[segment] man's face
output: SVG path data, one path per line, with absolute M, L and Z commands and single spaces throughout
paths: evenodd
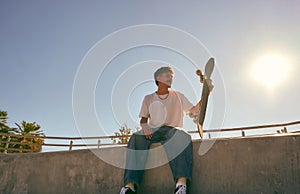
M 163 73 L 157 77 L 157 81 L 158 81 L 168 86 L 169 87 L 171 87 L 173 80 L 173 74 L 170 72 L 166 72 L 164 73 Z

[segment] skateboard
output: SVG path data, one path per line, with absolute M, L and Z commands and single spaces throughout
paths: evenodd
M 214 58 L 210 58 L 206 64 L 204 74 L 203 74 L 199 68 L 196 72 L 196 73 L 200 78 L 200 82 L 204 84 L 203 85 L 201 97 L 201 101 L 202 101 L 199 111 L 199 115 L 197 121 L 197 126 L 200 137 L 203 139 L 203 125 L 206 113 L 207 104 L 208 102 L 208 98 L 210 90 L 209 86 L 208 81 L 210 81 L 210 78 L 213 71 L 215 62 Z

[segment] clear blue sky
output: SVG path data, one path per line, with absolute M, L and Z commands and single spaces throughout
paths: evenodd
M 219 70 L 222 75 L 222 85 L 217 82 L 214 95 L 218 94 L 218 86 L 224 85 L 225 89 L 226 109 L 224 113 L 222 128 L 287 122 L 299 120 L 300 116 L 299 98 L 300 76 L 296 73 L 300 73 L 300 24 L 300 2 L 295 0 L 284 1 L 280 0 L 262 0 L 244 1 L 240 0 L 220 1 L 109 1 L 46 1 L 40 0 L 18 1 L 11 1 L 1 0 L 0 5 L 0 79 L 1 83 L 0 109 L 8 111 L 10 124 L 24 120 L 40 124 L 48 136 L 79 136 L 74 120 L 72 106 L 72 92 L 76 73 L 82 60 L 89 50 L 100 40 L 106 36 L 120 29 L 136 25 L 147 24 L 158 24 L 171 26 L 190 33 L 203 43 L 216 59 Z M 141 49 L 136 48 L 121 55 L 114 60 L 99 79 L 95 93 L 95 105 L 97 113 L 107 133 L 111 134 L 118 129 L 119 124 L 128 123 L 133 128 L 138 119 L 139 106 L 144 95 L 155 91 L 155 86 L 148 82 L 132 91 L 130 98 L 126 97 L 131 105 L 127 113 L 131 115 L 132 121 L 120 116 L 114 117 L 112 109 L 116 109 L 108 96 L 103 94 L 103 91 L 111 92 L 118 71 L 123 58 L 129 66 L 140 61 L 149 60 L 162 60 L 168 63 L 189 63 L 177 55 L 172 57 L 172 52 L 165 49 L 146 47 Z M 254 60 L 271 52 L 281 56 L 288 60 L 289 70 L 286 77 L 271 90 L 266 88 L 250 76 Z M 194 69 L 188 68 L 175 69 L 179 77 L 183 73 L 194 76 Z M 197 90 L 186 94 L 191 101 L 196 102 L 199 94 Z M 188 89 L 179 84 L 175 75 L 174 89 Z M 184 126 L 190 130 L 195 130 L 195 126 L 188 123 Z M 199 83 L 196 79 L 192 84 L 199 88 Z M 264 74 L 270 74 L 272 68 Z M 213 116 L 210 120 L 213 127 Z M 153 72 L 149 72 L 151 78 Z

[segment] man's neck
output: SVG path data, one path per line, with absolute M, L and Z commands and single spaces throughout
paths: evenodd
M 158 87 L 158 90 L 155 92 L 159 95 L 162 95 L 170 93 L 169 92 L 168 87 Z

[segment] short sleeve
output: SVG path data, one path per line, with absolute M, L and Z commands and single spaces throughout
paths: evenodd
M 188 112 L 194 105 L 184 96 L 185 95 L 179 92 L 177 92 L 180 98 L 182 106 L 182 108 L 184 112 Z
M 142 104 L 141 109 L 139 115 L 140 118 L 145 117 L 143 118 L 148 118 L 150 116 L 149 109 L 149 104 L 148 106 L 149 102 L 149 96 L 145 96 L 143 101 Z

